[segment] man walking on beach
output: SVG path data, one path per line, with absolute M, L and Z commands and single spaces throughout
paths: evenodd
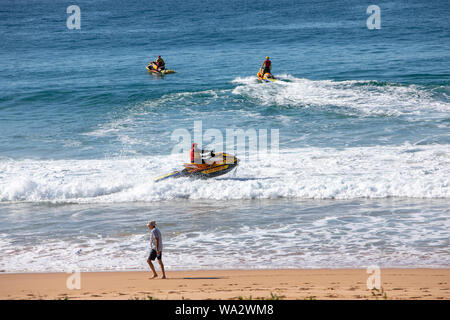
M 162 279 L 166 278 L 164 267 L 162 260 L 162 237 L 161 233 L 157 227 L 155 221 L 150 221 L 147 225 L 150 230 L 151 234 L 151 251 L 147 261 L 153 273 L 152 279 L 158 277 L 152 262 L 156 257 L 163 273 Z

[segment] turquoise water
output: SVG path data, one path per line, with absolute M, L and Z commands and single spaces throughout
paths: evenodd
M 384 266 L 448 266 L 449 241 L 450 111 L 450 8 L 446 1 L 383 1 L 376 3 L 381 9 L 381 30 L 367 30 L 367 5 L 356 1 L 335 2 L 269 1 L 163 1 L 116 1 L 76 2 L 81 10 L 81 30 L 68 30 L 66 24 L 68 3 L 61 1 L 0 1 L 0 252 L 0 267 L 4 272 L 62 270 L 68 261 L 85 270 L 145 269 L 146 239 L 145 221 L 156 217 L 165 236 L 168 268 L 271 267 L 350 267 L 377 264 Z M 234 173 L 205 182 L 185 179 L 153 183 L 153 178 L 179 167 L 189 156 L 171 153 L 177 142 L 170 138 L 177 128 L 193 133 L 194 121 L 202 120 L 203 130 L 216 129 L 225 134 L 226 129 L 279 129 L 280 161 L 273 161 L 269 154 L 236 154 L 244 161 Z M 267 54 L 271 57 L 276 83 L 258 83 L 254 75 Z M 178 72 L 161 78 L 146 72 L 145 65 L 161 54 L 169 68 Z M 278 263 L 267 263 L 265 251 L 275 246 L 283 248 L 272 252 Z M 265 235 L 266 229 L 286 235 L 277 241 Z M 203 144 L 220 151 L 222 144 L 204 139 Z M 236 252 L 222 253 L 237 236 Z M 204 254 L 190 258 L 187 247 Z

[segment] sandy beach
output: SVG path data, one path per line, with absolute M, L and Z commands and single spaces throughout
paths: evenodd
M 365 269 L 298 269 L 278 270 L 224 270 L 202 271 L 167 271 L 167 279 L 150 279 L 151 272 L 94 272 L 80 273 L 79 283 L 73 274 L 57 273 L 0 274 L 0 299 L 68 299 L 72 300 L 85 299 L 177 299 L 222 299 L 226 300 L 235 299 L 318 299 L 364 299 L 450 299 L 450 269 L 381 269 L 381 282 L 382 290 L 369 290 L 366 283 L 369 276 Z M 67 288 L 67 282 L 75 289 Z M 80 289 L 75 288 L 79 285 Z

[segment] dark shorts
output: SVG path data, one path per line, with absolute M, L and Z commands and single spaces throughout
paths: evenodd
M 161 250 L 159 255 L 158 256 L 156 250 L 154 249 L 152 249 L 148 258 L 149 259 L 152 261 L 156 259 L 161 260 L 162 258 L 162 252 Z

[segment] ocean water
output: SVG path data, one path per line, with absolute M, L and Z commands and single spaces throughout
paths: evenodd
M 76 1 L 81 11 L 81 30 L 68 30 L 66 8 L 73 3 L 46 0 L 32 1 L 0 1 L 0 272 L 134 270 L 145 270 L 150 245 L 146 221 L 156 220 L 163 234 L 166 269 L 362 267 L 449 267 L 450 261 L 450 7 L 446 1 L 378 1 L 381 12 L 381 30 L 369 30 L 366 25 L 368 4 L 357 1 L 172 1 Z M 201 121 L 203 132 L 214 128 L 225 135 L 227 129 L 279 130 L 278 156 L 265 151 L 236 153 L 242 161 L 237 171 L 203 182 L 184 178 L 156 183 L 152 179 L 180 167 L 190 155 L 172 153 L 178 142 L 171 137 L 178 130 L 186 130 L 194 136 L 194 121 Z M 161 78 L 146 72 L 145 65 L 161 54 L 169 68 L 178 72 Z M 254 75 L 267 54 L 271 57 L 276 83 L 259 83 Z M 222 143 L 204 138 L 203 145 L 221 151 Z

